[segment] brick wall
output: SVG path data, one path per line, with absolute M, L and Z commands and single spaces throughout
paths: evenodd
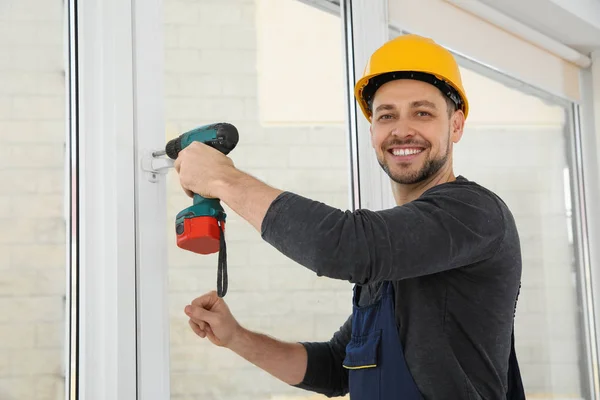
M 62 30 L 62 3 L 57 1 L 21 0 L 0 3 L 0 399 L 5 400 L 35 399 L 43 400 L 61 399 L 63 391 L 63 355 L 65 272 L 64 220 L 63 214 L 64 116 L 64 92 Z

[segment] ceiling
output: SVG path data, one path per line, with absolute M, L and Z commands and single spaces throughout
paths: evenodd
M 560 42 L 586 55 L 596 50 L 600 50 L 600 0 L 466 0 L 461 2 L 468 10 L 468 3 L 475 2 L 480 2 Z
M 585 55 L 589 56 L 591 52 L 596 51 L 600 52 L 600 0 L 446 0 L 468 11 L 473 5 L 482 4 L 499 12 Z M 299 0 L 303 2 L 333 13 L 339 13 L 340 0 Z M 395 0 L 387 0 L 391 3 Z

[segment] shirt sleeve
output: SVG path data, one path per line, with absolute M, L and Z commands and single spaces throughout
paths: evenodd
M 351 323 L 352 319 L 350 316 L 343 325 L 333 336 L 329 342 L 306 342 L 300 343 L 307 349 L 308 359 L 307 369 L 303 381 L 299 384 L 294 386 L 302 389 L 322 394 L 328 397 L 338 397 L 346 395 L 349 391 L 348 386 L 348 372 L 343 366 L 347 345 L 350 340 L 351 332 Z
M 488 191 L 463 185 L 431 189 L 416 200 L 404 205 L 381 211 L 359 210 L 353 212 L 340 210 L 289 192 L 284 192 L 275 199 L 264 218 L 261 231 L 262 238 L 289 258 L 313 271 L 318 275 L 363 284 L 386 280 L 398 280 L 432 274 L 478 262 L 491 256 L 504 237 L 504 217 L 499 202 Z

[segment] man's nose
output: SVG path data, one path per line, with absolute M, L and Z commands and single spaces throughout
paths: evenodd
M 412 128 L 406 119 L 399 118 L 394 125 L 390 133 L 392 135 L 400 138 L 411 137 L 415 135 L 416 133 Z

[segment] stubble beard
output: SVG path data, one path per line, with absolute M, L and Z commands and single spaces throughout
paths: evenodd
M 380 166 L 390 178 L 393 181 L 399 184 L 409 185 L 422 182 L 437 174 L 447 162 L 449 154 L 450 144 L 450 130 L 448 133 L 448 141 L 446 151 L 444 155 L 435 159 L 427 158 L 422 166 L 419 170 L 415 171 L 410 170 L 410 164 L 406 163 L 405 165 L 399 164 L 400 169 L 404 169 L 404 171 L 393 173 L 388 165 L 385 161 L 385 150 L 382 158 L 378 158 L 378 162 Z M 386 144 L 386 148 L 393 144 L 403 145 L 404 144 L 411 144 L 406 142 L 402 143 L 397 141 L 390 144 Z M 423 151 L 430 149 L 431 145 L 429 144 Z

